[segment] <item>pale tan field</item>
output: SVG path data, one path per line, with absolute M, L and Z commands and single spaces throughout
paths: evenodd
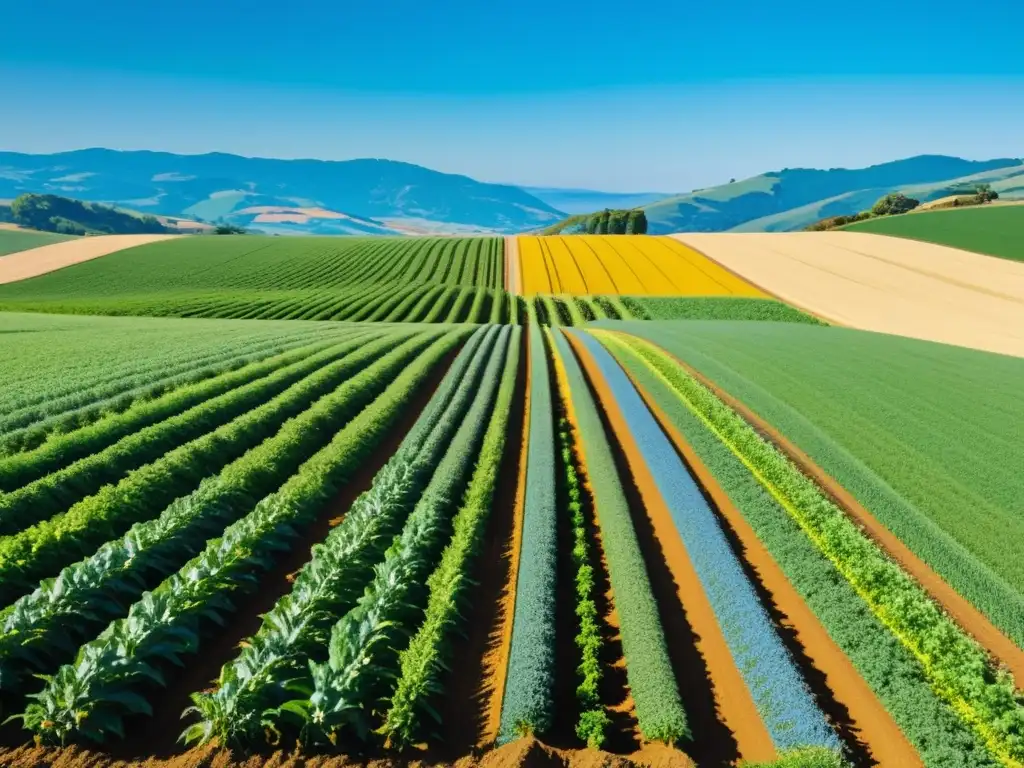
M 180 235 L 154 235 L 115 235 L 91 236 L 45 246 L 15 253 L 0 257 L 0 284 L 10 283 L 51 272 L 61 268 L 107 255 L 127 248 L 176 237 Z
M 831 321 L 855 328 L 900 335 L 1024 357 L 1024 264 L 917 241 L 865 233 L 843 232 L 801 233 L 681 234 L 672 236 L 781 299 Z

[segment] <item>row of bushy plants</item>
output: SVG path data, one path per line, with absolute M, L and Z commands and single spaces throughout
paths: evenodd
M 424 621 L 399 659 L 400 676 L 381 730 L 393 746 L 407 746 L 415 743 L 427 733 L 427 724 L 438 717 L 432 703 L 443 694 L 444 679 L 453 667 L 452 648 L 453 637 L 465 624 L 466 594 L 473 582 L 472 575 L 490 518 L 499 471 L 506 451 L 508 425 L 516 381 L 520 354 L 521 328 L 516 327 L 513 332 L 497 396 L 479 457 L 462 506 L 454 521 L 452 539 L 427 583 L 430 594 Z
M 738 455 L 742 456 L 755 475 L 774 493 L 802 530 L 835 565 L 877 617 L 918 660 L 933 689 L 978 733 L 981 739 L 1000 760 L 1024 762 L 1024 709 L 1009 672 L 994 668 L 984 651 L 936 604 L 924 590 L 859 529 L 821 489 L 731 409 L 657 349 L 635 338 L 627 343 L 660 372 Z
M 201 718 L 183 734 L 188 742 L 203 742 L 214 739 L 230 747 L 251 747 L 263 743 L 265 716 L 273 717 L 290 696 L 282 682 L 308 674 L 308 662 L 326 660 L 327 643 L 333 623 L 354 607 L 365 586 L 373 577 L 373 567 L 382 558 L 389 543 L 400 530 L 413 505 L 437 467 L 471 403 L 497 331 L 480 328 L 469 338 L 401 445 L 375 477 L 370 489 L 360 495 L 326 539 L 313 547 L 311 559 L 298 574 L 291 590 L 264 616 L 259 630 L 245 642 L 238 656 L 223 667 L 215 690 L 192 695 L 194 710 Z
M 502 375 L 511 329 L 505 326 L 499 334 L 470 407 L 459 424 L 443 458 L 400 532 L 374 570 L 376 574 L 354 608 L 339 619 L 331 631 L 326 662 L 310 662 L 308 683 L 310 692 L 287 703 L 283 708 L 284 714 L 300 713 L 302 742 L 321 745 L 336 744 L 342 738 L 366 740 L 381 720 L 380 703 L 390 699 L 400 670 L 398 655 L 421 622 L 429 596 L 427 582 L 452 534 L 452 517 L 470 479 L 489 424 Z M 271 723 L 283 729 L 285 723 Z
M 456 333 L 439 340 L 413 361 L 400 354 L 387 355 L 348 380 L 342 387 L 354 395 L 382 378 L 390 381 L 384 392 L 336 434 L 329 444 L 312 456 L 280 490 L 260 501 L 250 513 L 227 528 L 220 538 L 209 541 L 204 551 L 132 606 L 126 617 L 110 624 L 97 639 L 81 647 L 74 662 L 60 668 L 26 710 L 22 722 L 45 743 L 99 741 L 124 736 L 124 719 L 130 715 L 151 713 L 152 688 L 165 684 L 168 666 L 200 651 L 202 622 L 222 623 L 235 606 L 225 595 L 258 587 L 257 574 L 274 566 L 276 552 L 289 549 L 298 532 L 311 522 L 382 440 L 431 370 L 452 346 Z
M 216 474 L 203 481 L 195 492 L 175 500 L 155 519 L 135 524 L 124 537 L 105 543 L 95 554 L 62 570 L 56 578 L 44 581 L 34 592 L 19 599 L 0 615 L 0 676 L 7 691 L 14 689 L 14 682 L 29 671 L 49 671 L 55 660 L 62 661 L 93 628 L 118 616 L 147 589 L 156 584 L 202 550 L 206 541 L 251 509 L 263 497 L 276 489 L 384 388 L 388 379 L 381 377 L 357 392 L 343 386 L 329 393 L 304 412 L 288 420 L 277 433 Z M 426 334 L 412 338 L 391 354 L 398 366 L 422 350 L 438 334 Z
M 61 512 L 106 485 L 117 481 L 127 473 L 152 461 L 183 444 L 196 439 L 248 412 L 302 381 L 310 398 L 314 398 L 342 381 L 360 361 L 379 351 L 382 345 L 396 345 L 398 337 L 391 337 L 361 348 L 359 339 L 340 343 L 281 367 L 257 363 L 254 375 L 239 378 L 236 387 L 201 401 L 155 424 L 134 431 L 102 449 L 0 496 L 0 535 L 16 533 L 34 522 Z M 90 442 L 91 432 L 70 438 L 71 444 Z M 30 458 L 25 466 L 31 470 L 33 464 Z
M 640 731 L 645 740 L 672 744 L 688 740 L 691 736 L 668 651 L 666 639 L 627 501 L 601 417 L 582 371 L 565 337 L 558 332 L 554 337 L 561 370 L 564 374 L 571 425 L 575 432 L 575 444 L 581 455 L 584 485 L 594 501 L 595 514 L 601 534 L 601 545 L 606 559 L 615 607 L 618 614 L 628 682 Z
M 557 566 L 557 522 L 555 475 L 556 457 L 551 382 L 541 329 L 535 322 L 529 325 L 530 395 L 529 440 L 527 455 L 526 487 L 522 527 L 522 544 L 519 558 L 512 635 L 500 721 L 499 742 L 504 743 L 526 734 L 542 734 L 549 729 L 553 718 L 553 692 L 555 668 L 555 611 Z
M 211 471 L 228 464 L 275 433 L 281 425 L 358 370 L 410 336 L 409 332 L 398 332 L 369 344 L 316 372 L 317 360 L 299 362 L 308 377 L 291 382 L 287 389 L 278 382 L 269 391 L 246 385 L 220 398 L 236 397 L 240 404 L 209 401 L 198 408 L 219 406 L 237 411 L 245 406 L 240 415 L 191 441 L 177 446 L 154 461 L 128 473 L 115 484 L 109 484 L 61 512 L 0 540 L 0 603 L 5 605 L 31 590 L 39 580 L 56 573 L 115 537 L 122 536 L 134 523 L 148 519 L 174 499 L 191 492 Z

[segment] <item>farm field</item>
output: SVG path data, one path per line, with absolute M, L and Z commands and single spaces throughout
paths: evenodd
M 802 322 L 609 320 L 582 328 L 542 325 L 528 312 L 523 325 L 400 324 L 0 314 L 0 355 L 16 364 L 0 395 L 0 702 L 8 724 L 0 734 L 0 764 L 26 767 L 73 755 L 85 764 L 231 765 L 226 755 L 318 755 L 325 766 L 355 754 L 390 760 L 418 754 L 430 762 L 557 759 L 568 764 L 613 760 L 669 766 L 770 765 L 1017 765 L 1023 756 L 1014 736 L 1024 714 L 1013 690 L 1022 637 L 1011 626 L 1022 580 L 1009 549 L 1018 535 L 1012 431 L 1022 416 L 1012 392 L 1023 375 L 1019 359 Z M 760 439 L 748 407 L 798 445 L 882 523 L 919 559 L 896 558 L 799 460 Z M 688 365 L 738 400 L 705 389 Z M 946 602 L 955 588 L 974 615 Z
M 75 239 L 73 236 L 44 232 L 39 232 L 0 225 L 0 257 L 10 254 L 43 246 Z
M 673 236 L 791 305 L 840 325 L 1024 357 L 1024 264 L 927 243 L 860 232 L 832 232 L 749 234 L 689 234 Z
M 501 238 L 277 238 L 238 236 L 185 238 L 122 251 L 90 263 L 0 289 L 0 305 L 7 309 L 30 308 L 34 311 L 260 319 L 294 319 L 438 322 L 502 320 L 509 312 L 503 290 Z
M 0 255 L 0 285 L 21 281 L 105 256 L 132 247 L 177 237 L 173 235 L 103 235 L 78 238 L 68 238 L 57 236 L 56 240 L 50 239 L 26 250 L 20 248 L 6 256 Z M 4 235 L 12 234 L 10 230 L 0 230 L 0 244 Z
M 991 205 L 915 213 L 907 215 L 874 219 L 843 227 L 847 231 L 892 236 L 929 242 L 1020 262 L 1024 260 L 1024 239 L 1020 234 L 1024 229 L 1024 206 L 1017 204 Z
M 596 295 L 729 296 L 764 297 L 762 291 L 723 269 L 695 251 L 667 237 L 586 235 L 568 236 L 521 236 L 517 238 L 521 292 L 525 296 L 540 294 Z

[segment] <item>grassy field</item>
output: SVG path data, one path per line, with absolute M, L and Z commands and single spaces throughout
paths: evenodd
M 623 324 L 619 327 L 656 343 L 689 364 L 743 402 L 796 443 L 936 571 L 1016 641 L 1024 645 L 1024 564 L 1014 553 L 1024 534 L 1020 503 L 1024 495 L 1024 476 L 1014 468 L 1020 463 L 1019 425 L 1024 422 L 1024 402 L 1019 395 L 1024 376 L 1024 360 L 896 337 L 849 330 L 798 325 L 712 322 Z
M 846 226 L 845 230 L 909 238 L 967 250 L 1016 261 L 1024 261 L 1024 205 L 991 205 L 985 206 L 921 212 L 869 220 Z
M 68 240 L 76 239 L 72 236 L 26 230 L 0 228 L 0 256 L 27 250 Z
M 502 239 L 496 238 L 275 238 L 242 236 L 238 237 L 187 238 L 128 249 L 94 261 L 0 288 L 0 305 L 7 309 L 79 313 L 275 319 L 379 320 L 435 322 L 498 319 L 505 310 L 502 292 Z

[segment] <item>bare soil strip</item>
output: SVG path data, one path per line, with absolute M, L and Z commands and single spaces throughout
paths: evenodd
M 481 749 L 495 744 L 499 732 L 502 707 L 512 635 L 519 562 L 522 543 L 522 531 L 524 514 L 531 400 L 530 389 L 532 370 L 529 360 L 529 334 L 524 332 L 521 348 L 524 357 L 521 361 L 520 370 L 525 372 L 522 397 L 521 438 L 515 489 L 512 529 L 508 548 L 501 554 L 507 569 L 507 578 L 496 607 L 496 615 L 490 629 L 488 646 L 479 680 L 481 687 L 478 698 L 484 717 L 477 744 Z M 495 498 L 506 498 L 502 493 Z
M 628 495 L 632 492 L 644 513 L 638 511 L 634 520 L 667 637 L 670 654 L 694 739 L 686 752 L 700 764 L 717 765 L 731 764 L 737 757 L 752 761 L 771 761 L 777 756 L 774 744 L 734 663 L 712 609 L 653 477 L 642 456 L 615 399 L 588 351 L 575 338 L 569 338 L 608 422 L 608 435 L 614 435 L 614 451 L 625 459 L 619 471 L 624 480 L 632 478 L 632 484 L 624 482 Z M 732 750 L 722 733 L 723 725 L 736 741 Z M 707 701 L 706 691 L 710 688 L 714 702 Z M 682 616 L 672 614 L 673 607 L 681 608 Z
M 90 260 L 132 247 L 177 237 L 181 235 L 106 235 L 102 236 L 90 236 L 44 246 L 0 257 L 0 284 L 10 283 L 41 275 L 75 264 Z
M 527 374 L 528 360 L 526 338 L 524 334 L 508 426 L 510 437 L 503 454 L 493 501 L 494 505 L 474 577 L 478 584 L 469 591 L 464 625 L 466 635 L 455 640 L 452 657 L 455 662 L 446 682 L 444 696 L 437 704 L 440 715 L 442 744 L 438 749 L 451 759 L 468 754 L 496 738 L 496 725 L 493 735 L 489 731 L 493 699 L 498 699 L 499 718 L 504 666 L 511 634 L 504 632 L 511 616 L 518 549 L 520 537 L 526 451 L 525 413 L 528 394 Z M 496 682 L 500 663 L 502 672 L 502 684 L 499 689 Z
M 734 548 L 759 589 L 763 601 L 773 614 L 789 647 L 822 707 L 854 753 L 856 765 L 897 765 L 909 768 L 923 765 L 918 754 L 846 655 L 838 647 L 800 596 L 749 525 L 692 447 L 650 395 L 630 376 L 631 381 L 699 483 L 733 541 Z
M 666 352 L 681 367 L 711 391 L 746 421 L 763 437 L 789 458 L 806 475 L 816 482 L 833 501 L 861 526 L 865 533 L 922 586 L 937 603 L 1000 664 L 1006 667 L 1013 675 L 1019 691 L 1024 683 L 1024 652 L 998 629 L 976 608 L 954 590 L 896 536 L 885 527 L 838 482 L 817 465 L 814 460 L 743 403 L 723 390 L 685 362 Z
M 521 267 L 517 235 L 510 235 L 504 237 L 504 260 L 506 275 L 505 286 L 505 290 L 514 295 L 520 295 L 522 292 L 521 275 Z
M 672 236 L 782 300 L 832 321 L 855 328 L 910 337 L 1024 357 L 1024 264 L 914 240 L 853 232 L 682 234 Z
M 208 640 L 194 658 L 189 659 L 181 671 L 168 677 L 172 682 L 160 695 L 153 697 L 154 707 L 152 717 L 141 716 L 125 726 L 130 738 L 112 750 L 130 757 L 168 756 L 182 750 L 176 738 L 188 723 L 181 719 L 181 713 L 190 703 L 190 694 L 215 685 L 223 665 L 236 657 L 240 643 L 258 630 L 262 623 L 262 615 L 272 609 L 280 598 L 291 591 L 294 576 L 310 559 L 312 546 L 324 540 L 332 527 L 338 524 L 357 497 L 371 487 L 374 477 L 395 452 L 424 409 L 459 351 L 460 344 L 441 360 L 404 409 L 398 423 L 393 426 L 383 441 L 322 511 L 316 521 L 304 529 L 288 551 L 277 554 L 275 567 L 260 577 L 258 589 L 235 601 L 236 608 L 223 629 L 210 622 Z

